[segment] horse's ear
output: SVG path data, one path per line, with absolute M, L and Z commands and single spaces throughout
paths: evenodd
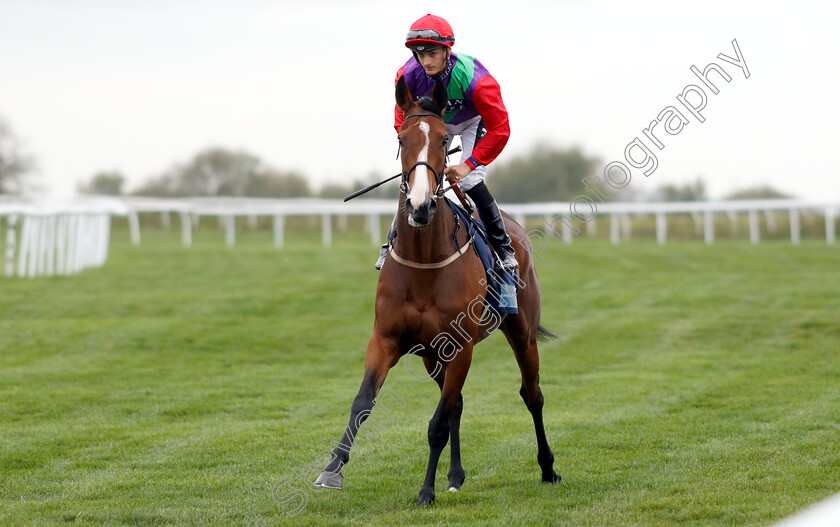
M 432 97 L 433 101 L 437 107 L 441 109 L 442 113 L 446 109 L 448 101 L 447 89 L 444 85 L 440 80 L 436 80 L 435 85 L 433 89 Z
M 404 76 L 400 76 L 397 82 L 395 95 L 396 97 L 396 103 L 399 108 L 405 112 L 409 110 L 412 106 L 414 101 L 405 81 Z

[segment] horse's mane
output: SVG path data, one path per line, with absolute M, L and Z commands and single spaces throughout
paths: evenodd
M 439 115 L 443 113 L 443 109 L 438 107 L 434 102 L 432 98 L 427 96 L 417 98 L 417 103 L 420 107 L 422 109 L 429 112 L 432 112 Z

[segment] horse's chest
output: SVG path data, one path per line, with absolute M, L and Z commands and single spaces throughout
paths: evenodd
M 405 333 L 415 338 L 419 341 L 429 341 L 445 330 L 446 324 L 444 314 L 435 308 L 423 309 L 417 309 L 415 308 L 408 311 L 405 321 Z
M 445 333 L 453 333 L 452 322 L 459 323 L 462 332 L 471 333 L 473 324 L 466 316 L 469 306 L 476 302 L 481 306 L 483 299 L 481 292 L 473 290 L 467 286 L 472 282 L 458 279 L 439 284 L 426 284 L 422 286 L 386 289 L 380 288 L 377 299 L 376 317 L 381 334 L 399 340 L 407 338 L 409 342 L 427 343 Z

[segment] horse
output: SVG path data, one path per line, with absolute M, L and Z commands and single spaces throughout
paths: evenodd
M 474 251 L 467 250 L 472 240 L 445 202 L 440 208 L 437 203 L 442 196 L 448 139 L 442 113 L 447 105 L 447 93 L 442 83 L 437 82 L 430 97 L 422 97 L 415 101 L 402 77 L 396 82 L 395 101 L 406 117 L 399 133 L 402 178 L 396 238 L 380 274 L 376 292 L 374 329 L 367 348 L 362 385 L 352 403 L 349 422 L 339 443 L 332 452 L 330 460 L 314 484 L 320 487 L 341 489 L 343 484 L 342 468 L 349 460 L 350 449 L 361 425 L 369 415 L 389 371 L 402 357 L 409 363 L 412 355 L 421 356 L 426 370 L 440 387 L 440 399 L 428 426 L 429 461 L 417 505 L 430 505 L 435 499 L 435 476 L 440 455 L 449 439 L 451 456 L 448 478 L 450 491 L 459 491 L 466 478 L 460 455 L 459 427 L 463 408 L 462 389 L 471 363 L 473 346 L 499 327 L 503 331 L 519 365 L 522 380 L 520 394 L 533 418 L 538 448 L 537 458 L 543 482 L 556 483 L 563 479 L 553 470 L 554 455 L 548 443 L 543 422 L 544 398 L 539 385 L 539 356 L 537 341 L 553 336 L 540 325 L 541 293 L 526 231 L 509 216 L 503 213 L 507 231 L 513 242 L 519 267 L 518 314 L 493 317 L 483 305 L 488 293 L 483 266 Z

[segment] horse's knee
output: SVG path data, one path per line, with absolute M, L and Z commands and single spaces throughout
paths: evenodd
M 355 414 L 369 410 L 373 407 L 374 401 L 376 394 L 376 377 L 374 372 L 366 372 L 365 376 L 358 392 L 353 401 L 351 408 L 351 414 Z
M 431 448 L 443 448 L 447 443 L 450 430 L 448 416 L 444 415 L 441 413 L 436 413 L 430 421 L 428 429 L 428 441 Z
M 351 406 L 351 414 L 355 415 L 368 409 L 372 408 L 372 401 L 365 396 L 359 393 L 354 400 Z

